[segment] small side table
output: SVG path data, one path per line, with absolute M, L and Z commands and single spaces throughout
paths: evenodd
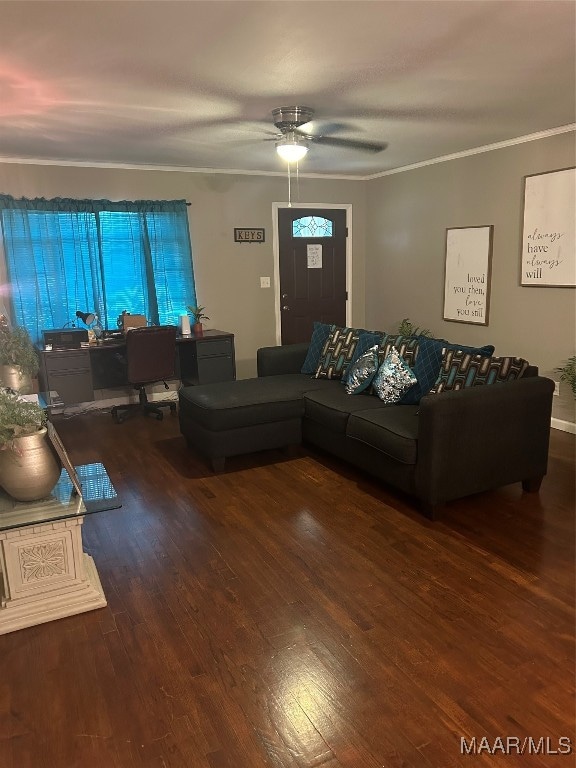
M 214 329 L 206 329 L 201 336 L 178 336 L 177 341 L 179 368 L 179 375 L 183 386 L 209 384 L 234 380 L 236 376 L 234 334 Z
M 0 635 L 16 630 L 106 606 L 107 603 L 93 559 L 83 551 L 81 530 L 85 515 L 89 512 L 81 496 L 73 493 L 67 474 L 63 471 L 61 478 L 49 498 L 35 502 L 18 502 L 0 491 Z

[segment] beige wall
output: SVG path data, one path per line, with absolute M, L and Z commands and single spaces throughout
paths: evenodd
M 352 324 L 390 331 L 404 316 L 448 339 L 474 344 L 495 343 L 497 354 L 522 355 L 548 373 L 568 357 L 576 350 L 576 289 L 561 288 L 524 288 L 519 285 L 521 214 L 524 175 L 576 165 L 574 134 L 568 133 L 367 181 L 351 181 L 301 178 L 298 199 L 303 203 L 352 204 L 352 253 L 353 259 Z M 273 276 L 272 203 L 287 200 L 287 180 L 283 177 L 48 166 L 0 163 L 0 193 L 23 196 L 129 199 L 186 199 L 192 203 L 189 212 L 198 299 L 211 319 L 206 325 L 235 333 L 238 377 L 254 376 L 257 347 L 275 344 L 275 306 L 273 289 L 260 289 L 260 276 Z M 488 327 L 442 321 L 445 228 L 494 224 L 490 323 Z M 233 244 L 233 227 L 266 227 L 266 241 L 263 245 Z M 575 422 L 574 400 L 565 384 L 560 397 L 554 399 L 554 417 Z
M 288 180 L 284 177 L 189 173 L 183 172 L 45 166 L 6 163 L 0 165 L 0 193 L 28 197 L 55 197 L 123 199 L 185 199 L 190 202 L 189 215 L 198 302 L 205 307 L 210 320 L 206 326 L 235 333 L 238 378 L 255 375 L 255 360 L 258 347 L 276 344 L 274 289 L 260 289 L 260 275 L 273 277 L 274 261 L 272 237 L 272 203 L 286 201 Z M 361 326 L 364 320 L 365 182 L 300 178 L 298 199 L 305 203 L 352 204 L 353 266 L 353 323 Z M 234 244 L 233 227 L 265 227 L 267 241 L 263 244 Z M 297 196 L 293 187 L 293 205 Z
M 523 356 L 553 378 L 551 370 L 576 352 L 576 288 L 520 287 L 519 282 L 523 176 L 576 165 L 575 133 L 567 133 L 367 181 L 366 304 L 366 323 L 368 327 L 392 329 L 406 316 L 418 325 L 430 328 L 436 335 L 455 341 L 473 344 L 494 343 L 497 354 Z M 443 321 L 443 288 L 446 227 L 494 225 L 490 313 L 488 327 Z M 554 417 L 574 422 L 574 400 L 567 384 L 562 384 L 560 397 L 554 397 Z

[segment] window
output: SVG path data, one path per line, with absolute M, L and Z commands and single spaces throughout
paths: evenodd
M 0 219 L 10 287 L 14 323 L 27 328 L 33 338 L 39 340 L 43 329 L 64 327 L 74 321 L 76 310 L 96 313 L 105 328 L 115 329 L 122 310 L 145 315 L 153 324 L 176 324 L 188 305 L 195 305 L 196 301 L 186 201 L 155 202 L 147 201 L 114 203 L 109 201 L 77 200 L 15 200 L 7 196 L 0 196 Z
M 333 231 L 333 224 L 331 220 L 322 217 L 306 216 L 293 221 L 292 226 L 292 230 L 293 237 L 311 238 L 332 237 Z

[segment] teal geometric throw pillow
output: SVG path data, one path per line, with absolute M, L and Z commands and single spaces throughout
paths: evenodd
M 494 345 L 488 345 L 476 348 L 450 343 L 445 340 L 419 336 L 419 350 L 413 370 L 418 382 L 404 394 L 401 400 L 401 404 L 419 404 L 421 398 L 428 394 L 436 382 L 440 373 L 444 349 L 458 349 L 472 354 L 490 357 L 494 352 Z
M 359 338 L 358 331 L 355 329 L 335 327 L 329 336 L 324 345 L 315 374 L 315 378 L 341 379 L 354 357 Z
M 440 374 L 430 394 L 440 393 L 446 391 L 458 390 L 479 385 L 488 385 L 521 378 L 530 364 L 525 360 L 517 357 L 488 357 L 471 354 L 462 350 L 444 349 Z
M 397 334 L 385 334 L 380 342 L 379 355 L 381 364 L 394 346 L 401 357 L 409 367 L 413 367 L 418 357 L 420 337 L 416 336 L 411 337 Z

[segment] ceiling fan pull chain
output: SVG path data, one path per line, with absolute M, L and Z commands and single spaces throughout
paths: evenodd
M 299 176 L 299 164 L 297 160 L 296 163 L 296 202 L 300 204 L 300 195 Z
M 287 164 L 288 184 L 288 207 L 292 207 L 291 198 L 291 178 L 290 167 L 290 163 Z

